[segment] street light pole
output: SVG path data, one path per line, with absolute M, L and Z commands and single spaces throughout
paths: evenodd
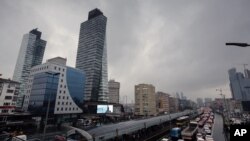
M 44 127 L 43 136 L 43 141 L 45 141 L 45 137 L 47 125 L 47 123 L 49 112 L 50 106 L 51 92 L 49 92 L 49 95 L 47 109 L 46 114 Z M 51 90 L 53 88 L 53 84 L 54 78 L 55 75 L 59 75 L 61 73 L 56 73 L 46 72 L 46 74 L 52 75 Z
M 239 43 L 232 42 L 224 44 L 227 46 L 235 46 L 242 47 L 246 47 L 250 46 L 250 44 L 246 43 Z

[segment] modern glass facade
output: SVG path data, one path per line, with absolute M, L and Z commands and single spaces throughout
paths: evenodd
M 79 39 L 77 54 L 76 64 L 76 68 L 77 68 L 85 72 L 86 76 L 86 80 L 84 94 L 85 95 L 84 100 L 87 101 L 107 101 L 108 87 L 107 61 L 107 57 L 106 36 L 106 27 L 107 19 L 99 9 L 95 9 L 89 12 L 88 20 L 82 23 L 81 25 Z
M 85 79 L 85 75 L 82 75 L 82 72 L 79 70 L 77 70 L 73 68 L 67 67 L 67 71 L 66 74 L 67 72 L 66 80 L 69 92 L 70 95 L 73 100 L 78 107 L 82 107 L 83 106 L 84 94 L 83 96 L 84 91 Z
M 25 94 L 25 85 L 29 76 L 31 68 L 34 66 L 41 64 L 43 59 L 46 43 L 47 42 L 41 39 L 41 35 L 42 33 L 36 29 L 33 29 L 28 33 L 23 36 L 22 44 L 21 45 L 18 56 L 14 72 L 13 79 L 15 81 L 20 82 L 20 85 L 19 98 L 17 102 L 17 107 L 21 107 L 23 99 L 22 99 Z
M 83 112 L 84 89 L 85 81 L 85 74 L 81 70 L 69 67 L 66 66 L 66 59 L 60 57 L 56 57 L 48 60 L 45 64 L 38 65 L 32 68 L 30 76 L 28 80 L 26 92 L 27 94 L 25 97 L 24 105 L 23 109 L 37 115 L 44 115 L 46 111 L 49 99 L 50 99 L 50 106 L 49 110 L 51 114 L 61 115 L 70 114 L 78 114 Z M 54 79 L 53 77 L 54 74 Z
M 53 75 L 50 73 L 42 72 L 44 73 L 39 73 L 34 75 L 33 84 L 32 86 L 30 98 L 28 110 L 31 112 L 35 114 L 45 114 L 47 109 L 49 98 L 50 100 L 50 106 L 49 113 L 54 113 L 55 102 L 57 93 L 59 79 L 59 75 Z

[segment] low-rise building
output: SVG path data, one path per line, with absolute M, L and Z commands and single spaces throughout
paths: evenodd
M 15 81 L 9 80 L 11 79 L 6 79 L 0 78 L 0 114 L 10 114 L 14 112 L 16 107 L 16 103 L 20 86 L 20 83 L 19 83 Z
M 167 113 L 165 112 L 169 113 L 170 111 L 169 97 L 170 95 L 166 93 L 162 92 L 157 92 L 156 95 L 156 105 L 157 113 L 161 114 L 162 113 Z
M 85 74 L 81 70 L 66 66 L 66 58 L 57 57 L 47 60 L 45 64 L 38 65 L 32 68 L 28 81 L 26 85 L 26 93 L 25 98 L 24 105 L 23 109 L 30 112 L 34 114 L 43 115 L 45 114 L 48 106 L 48 102 L 50 102 L 50 106 L 49 111 L 50 114 L 58 115 L 77 114 L 83 112 L 82 108 L 83 104 L 84 92 Z
M 174 113 L 179 111 L 179 99 L 174 97 L 169 97 L 170 109 L 170 113 Z

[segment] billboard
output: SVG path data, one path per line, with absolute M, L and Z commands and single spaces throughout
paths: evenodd
M 113 113 L 113 105 L 97 105 L 97 113 Z

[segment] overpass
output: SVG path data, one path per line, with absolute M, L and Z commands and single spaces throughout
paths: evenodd
M 101 141 L 105 140 L 114 139 L 124 135 L 125 134 L 127 135 L 141 130 L 146 129 L 153 126 L 162 124 L 170 121 L 182 116 L 193 114 L 196 114 L 194 115 L 200 114 L 200 110 L 199 112 L 191 110 L 186 110 L 186 111 L 164 115 L 159 116 L 155 117 L 147 118 L 148 119 L 133 120 L 122 122 L 120 122 L 115 124 L 105 125 L 92 129 L 88 130 L 87 132 L 92 136 L 94 141 Z

